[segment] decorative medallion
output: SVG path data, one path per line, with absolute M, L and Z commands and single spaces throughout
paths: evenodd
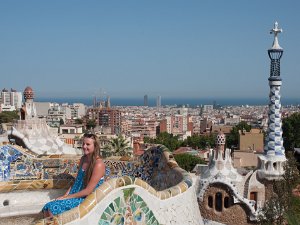
M 117 225 L 159 225 L 159 223 L 152 212 L 142 198 L 138 195 L 134 193 L 135 188 L 129 188 L 127 189 L 123 189 L 123 196 L 117 198 L 112 202 L 108 206 L 104 211 L 97 225 L 112 225 L 110 224 Z

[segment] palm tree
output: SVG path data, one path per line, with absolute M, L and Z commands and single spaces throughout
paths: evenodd
M 104 147 L 102 152 L 104 157 L 108 157 L 112 155 L 117 156 L 131 156 L 133 152 L 132 147 L 130 147 L 129 142 L 130 141 L 125 140 L 125 138 L 121 135 L 117 137 L 110 140 L 108 144 L 105 146 Z

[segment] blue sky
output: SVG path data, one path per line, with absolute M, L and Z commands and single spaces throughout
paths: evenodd
M 74 0 L 30 1 L 0 0 L 0 88 L 14 88 L 22 92 L 26 86 L 31 86 L 39 97 L 51 96 L 80 97 L 99 95 L 104 92 L 112 97 L 142 97 L 145 93 L 149 96 L 211 98 L 264 98 L 268 96 L 269 59 L 266 50 L 272 46 L 273 36 L 268 33 L 276 20 L 284 31 L 279 36 L 279 43 L 285 49 L 281 64 L 281 75 L 283 80 L 282 95 L 286 98 L 299 98 L 300 72 L 299 60 L 300 46 L 300 1 L 258 0 L 249 1 L 175 0 L 143 0 L 79 1 Z

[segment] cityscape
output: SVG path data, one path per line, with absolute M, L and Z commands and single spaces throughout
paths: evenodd
M 149 100 L 146 94 L 143 100 L 143 106 L 111 106 L 109 95 L 105 100 L 98 101 L 95 97 L 92 105 L 86 105 L 80 102 L 71 104 L 67 103 L 45 102 L 35 102 L 36 117 L 41 118 L 45 118 L 48 125 L 64 139 L 61 127 L 66 127 L 69 133 L 73 127 L 73 132 L 69 134 L 68 139 L 74 140 L 79 134 L 74 130 L 80 126 L 82 131 L 88 129 L 87 124 L 93 122 L 93 132 L 105 135 L 112 135 L 117 136 L 124 133 L 128 137 L 140 138 L 141 143 L 144 137 L 155 138 L 159 133 L 166 132 L 177 136 L 183 140 L 192 135 L 201 135 L 216 134 L 221 130 L 229 135 L 230 128 L 244 121 L 253 128 L 266 132 L 268 124 L 268 105 L 255 105 L 223 106 L 219 105 L 215 102 L 209 105 L 198 105 L 191 107 L 188 105 L 161 105 L 162 98 L 159 95 L 156 100 L 156 106 L 148 107 Z M 31 87 L 27 87 L 23 92 L 19 92 L 13 89 L 9 90 L 4 88 L 1 93 L 1 111 L 20 111 L 23 104 L 23 95 L 26 95 L 28 90 L 32 92 L 32 96 L 36 97 Z M 300 105 L 286 105 L 281 108 L 282 118 L 286 118 L 295 113 L 300 111 Z
M 213 104 L 193 105 L 162 105 L 162 96 L 157 96 L 155 106 L 149 106 L 148 94 L 143 95 L 143 106 L 112 105 L 110 95 L 103 98 L 93 97 L 93 105 L 86 105 L 82 102 L 66 103 L 35 101 L 35 90 L 28 85 L 23 92 L 12 89 L 2 89 L 0 110 L 1 126 L 1 157 L 2 161 L 0 199 L 3 203 L 0 213 L 6 223 L 19 224 L 66 224 L 70 223 L 83 224 L 162 224 L 172 224 L 210 224 L 264 224 L 269 221 L 269 214 L 264 214 L 265 210 L 269 212 L 270 208 L 275 212 L 271 216 L 271 224 L 282 224 L 286 221 L 295 220 L 297 225 L 297 216 L 286 214 L 280 216 L 277 212 L 285 203 L 274 208 L 269 202 L 273 199 L 280 199 L 275 191 L 277 186 L 286 182 L 285 173 L 293 166 L 289 158 L 289 167 L 285 166 L 287 161 L 283 140 L 282 121 L 300 113 L 300 105 L 289 105 L 281 106 L 281 94 L 280 61 L 283 51 L 278 42 L 278 35 L 281 31 L 276 21 L 272 30 L 274 37 L 273 46 L 268 51 L 271 62 L 269 79 L 270 92 L 268 105 L 220 105 L 214 100 Z M 78 159 L 83 149 L 82 138 L 89 133 L 94 134 L 100 144 L 101 154 L 109 171 L 105 176 L 107 187 L 116 189 L 124 197 L 115 199 L 108 207 L 104 199 L 119 196 L 105 191 L 105 187 L 99 186 L 91 197 L 75 208 L 80 211 L 67 211 L 58 216 L 42 218 L 40 211 L 41 205 L 51 199 L 42 195 L 39 187 L 42 181 L 44 191 L 52 191 L 56 195 L 72 184 L 72 179 L 65 177 L 76 175 Z M 164 211 L 170 204 L 166 199 L 177 202 L 175 213 Z M 300 195 L 300 186 L 293 182 L 292 190 L 297 200 Z M 25 197 L 23 190 L 27 196 L 33 195 L 40 196 L 32 201 L 29 208 Z M 191 164 L 192 158 L 198 162 L 191 165 L 185 164 L 180 160 L 185 157 L 190 157 L 187 162 Z M 153 200 L 145 195 L 150 189 L 158 199 Z M 158 209 L 150 201 L 164 201 Z M 93 208 L 104 211 L 100 217 L 94 214 Z M 9 120 L 4 116 L 8 113 L 14 114 L 14 120 Z M 295 157 L 299 150 L 294 147 Z M 178 205 L 182 200 L 188 204 Z
M 74 2 L 61 1 L 43 2 L 31 0 L 27 2 L 0 2 L 0 29 L 4 32 L 0 36 L 0 200 L 0 224 L 71 225 L 242 225 L 300 225 L 300 113 L 298 53 L 299 30 L 298 25 L 300 3 L 274 1 L 243 3 L 237 2 L 159 1 L 146 2 L 134 1 L 104 2 L 100 1 Z

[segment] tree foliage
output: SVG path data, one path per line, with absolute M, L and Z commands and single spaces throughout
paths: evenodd
M 60 125 L 64 125 L 64 121 L 61 117 L 59 124 L 60 122 Z
M 189 154 L 183 153 L 185 154 L 178 154 L 174 156 L 176 161 L 181 168 L 189 172 L 192 171 L 197 164 L 203 164 L 205 163 L 204 160 L 198 157 Z
M 13 120 L 18 119 L 19 119 L 19 116 L 17 111 L 4 111 L 0 113 L 0 123 L 6 123 L 13 122 Z
M 93 129 L 96 127 L 96 121 L 93 119 L 89 119 L 88 121 L 87 119 L 86 127 L 88 130 Z
M 83 120 L 78 118 L 76 119 L 75 119 L 74 123 L 77 124 L 83 124 Z
M 184 147 L 188 146 L 196 149 L 209 147 L 209 146 L 213 147 L 215 144 L 215 136 L 213 135 L 205 136 L 204 134 L 203 136 L 197 135 L 193 135 L 189 137 L 185 140 L 184 141 L 180 140 L 179 141 L 179 137 L 172 134 L 170 134 L 166 132 L 162 132 L 155 138 L 144 137 L 144 143 L 161 144 L 165 146 L 171 151 L 173 151 L 180 147 Z
M 189 146 L 193 148 L 198 149 L 198 148 L 203 149 L 207 147 L 213 147 L 215 146 L 215 142 L 216 138 L 215 135 L 211 134 L 212 135 L 193 135 L 189 137 L 185 140 L 183 141 L 182 146 Z
M 251 125 L 249 125 L 245 122 L 243 121 L 234 126 L 230 132 L 230 133 L 226 139 L 226 143 L 229 148 L 232 148 L 232 146 L 238 146 L 239 130 L 246 130 L 248 133 L 251 129 Z
M 282 125 L 283 132 L 284 146 L 287 151 L 293 151 L 294 148 L 300 148 L 300 113 L 295 113 L 290 116 L 284 119 L 283 120 L 283 127 Z
M 297 162 L 292 154 L 287 154 L 287 161 L 284 167 L 285 172 L 281 180 L 274 181 L 273 186 L 273 194 L 269 200 L 267 200 L 265 206 L 261 209 L 259 217 L 259 223 L 264 225 L 273 224 L 279 225 L 284 224 L 298 224 L 292 221 L 300 221 L 300 198 L 293 195 L 293 189 L 299 184 L 300 180 L 299 170 L 297 168 Z
M 111 139 L 107 145 L 105 145 L 102 151 L 103 157 L 116 156 L 132 156 L 133 150 L 130 146 L 129 141 L 125 140 L 126 139 L 122 136 L 118 136 L 118 137 Z
M 144 138 L 144 142 L 146 143 L 161 144 L 167 147 L 170 151 L 174 151 L 175 150 L 182 145 L 182 141 L 179 140 L 178 136 L 174 136 L 173 134 L 170 134 L 166 132 L 161 132 L 156 138 L 152 138 L 146 137 Z

